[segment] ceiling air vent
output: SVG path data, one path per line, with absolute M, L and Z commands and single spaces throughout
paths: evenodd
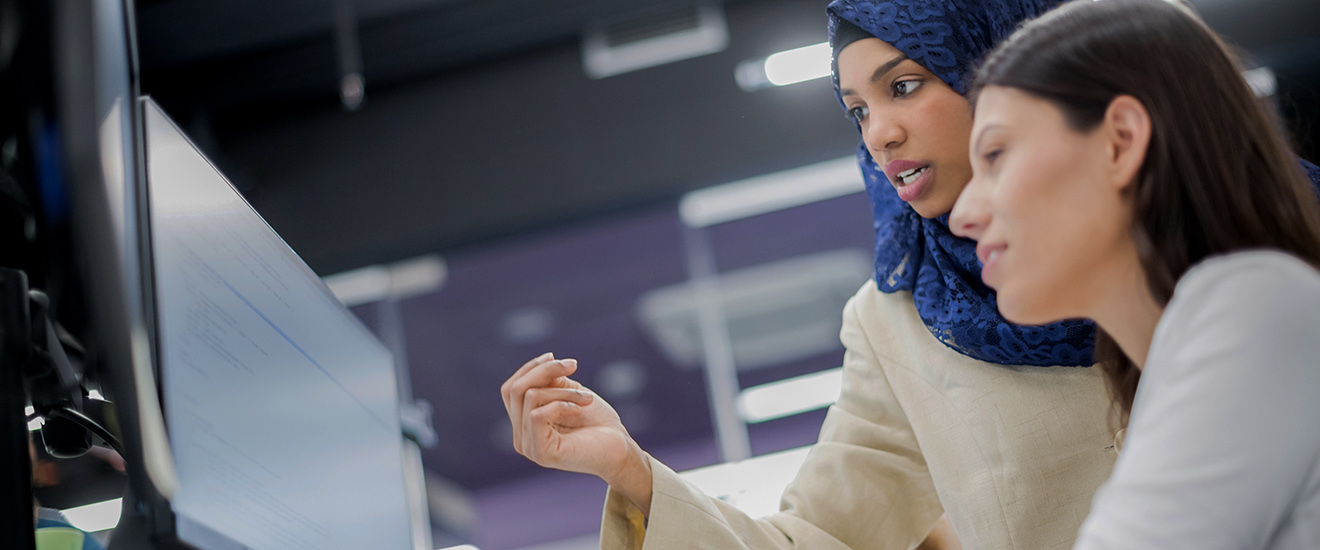
M 694 4 L 653 12 L 647 16 L 624 21 L 598 25 L 585 33 L 583 45 L 583 62 L 585 71 L 589 77 L 598 79 L 721 51 L 728 45 L 728 31 L 722 10 L 717 4 Z
M 795 257 L 720 274 L 717 282 L 737 370 L 750 370 L 788 363 L 820 355 L 840 348 L 839 335 L 844 304 L 870 276 L 873 268 L 869 250 L 841 249 Z M 697 308 L 691 284 L 685 283 L 651 291 L 638 298 L 636 313 L 639 323 L 668 360 L 680 368 L 694 369 L 699 367 L 703 355 Z

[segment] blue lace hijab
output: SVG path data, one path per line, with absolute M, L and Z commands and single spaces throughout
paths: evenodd
M 900 198 L 863 143 L 856 152 L 867 192 L 872 202 L 876 235 L 875 280 L 881 292 L 911 291 L 921 319 L 934 336 L 950 348 L 978 360 L 1006 365 L 1061 366 L 1089 366 L 1093 363 L 1095 327 L 1089 320 L 1069 320 L 1042 326 L 1020 326 L 1009 323 L 998 313 L 995 292 L 980 281 L 981 267 L 975 253 L 975 242 L 950 233 L 947 214 L 931 220 L 920 216 Z M 838 77 L 837 54 L 842 48 L 862 36 L 880 38 L 922 65 L 962 95 L 968 91 L 975 67 L 992 48 L 1014 31 L 1021 22 L 1041 14 L 1064 0 L 834 0 L 828 6 L 830 43 L 833 51 L 832 74 L 836 96 L 843 106 Z M 1320 194 L 1320 169 L 1302 159 L 1301 163 Z
M 1091 366 L 1096 329 L 1089 320 L 1068 320 L 1044 326 L 1022 326 L 1011 324 L 999 315 L 994 291 L 982 283 L 974 241 L 953 235 L 948 226 L 948 214 L 934 219 L 923 218 L 902 201 L 863 143 L 858 146 L 857 154 L 866 190 L 872 202 L 876 235 L 875 280 L 881 292 L 911 291 L 920 317 L 933 335 L 948 347 L 975 359 L 998 364 L 1048 366 Z M 835 92 L 841 103 L 836 54 L 856 38 L 858 29 L 895 47 L 963 95 L 968 91 L 976 64 L 1000 41 L 1013 32 L 1019 23 L 1045 12 L 1061 0 L 835 0 L 828 5 L 830 42 L 834 53 L 832 72 Z

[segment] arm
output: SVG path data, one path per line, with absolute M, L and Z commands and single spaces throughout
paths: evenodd
M 1290 512 L 1307 475 L 1314 471 L 1320 444 L 1314 425 L 1320 409 L 1315 393 L 1320 386 L 1320 291 L 1312 271 L 1306 284 L 1305 266 L 1270 263 L 1244 265 L 1219 259 L 1192 270 L 1180 285 L 1158 329 L 1122 454 L 1109 482 L 1098 493 L 1090 516 L 1080 531 L 1077 550 L 1148 548 L 1209 550 L 1266 547 Z

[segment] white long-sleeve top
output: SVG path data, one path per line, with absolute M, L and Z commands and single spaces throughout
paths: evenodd
M 1112 476 L 1096 495 L 1090 515 L 1081 528 L 1075 550 L 1162 549 L 1300 550 L 1320 548 L 1320 272 L 1293 256 L 1278 252 L 1258 250 L 1229 254 L 1204 261 L 1184 275 L 1157 326 L 1140 383 L 1121 455 Z

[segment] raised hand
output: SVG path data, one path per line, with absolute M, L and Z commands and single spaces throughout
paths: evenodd
M 569 377 L 578 369 L 575 359 L 558 360 L 549 352 L 522 365 L 501 387 L 501 394 L 513 428 L 513 443 L 516 451 L 541 466 L 594 475 L 604 480 L 645 512 L 649 511 L 651 480 L 649 457 L 628 434 L 617 413 L 604 399 Z

